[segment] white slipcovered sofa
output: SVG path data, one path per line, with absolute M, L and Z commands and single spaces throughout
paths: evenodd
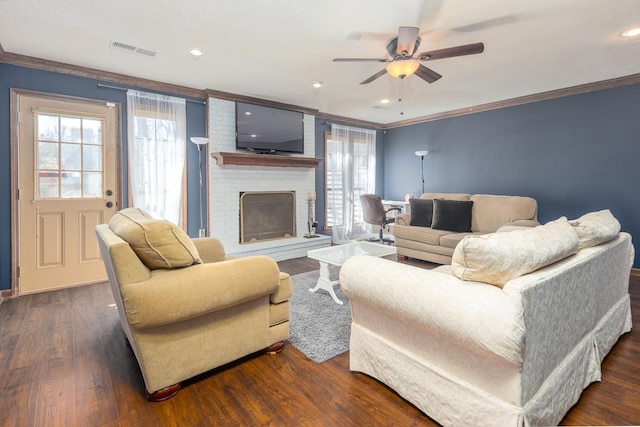
M 534 228 L 465 238 L 456 249 L 451 266 L 445 265 L 429 270 L 367 256 L 352 257 L 344 265 L 340 273 L 340 283 L 344 293 L 350 298 L 352 311 L 350 370 L 367 374 L 385 383 L 436 421 L 446 426 L 512 426 L 557 425 L 590 383 L 601 379 L 601 362 L 621 335 L 632 328 L 628 284 L 634 253 L 629 234 L 609 229 L 609 237 L 591 239 L 580 230 L 580 222 L 559 221 Z

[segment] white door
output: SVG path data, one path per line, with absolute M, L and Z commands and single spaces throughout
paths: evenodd
M 18 129 L 19 158 L 18 205 L 19 213 L 17 287 L 19 295 L 106 280 L 106 275 L 95 233 L 95 225 L 107 222 L 116 211 L 117 192 L 116 131 L 116 109 L 103 103 L 60 100 L 34 96 L 18 95 L 19 122 Z

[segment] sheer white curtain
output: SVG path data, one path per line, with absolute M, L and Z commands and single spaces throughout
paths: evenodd
M 127 90 L 128 114 L 128 150 L 129 176 L 133 205 L 146 211 L 154 217 L 166 219 L 176 224 L 181 224 L 181 206 L 183 183 L 183 174 L 186 152 L 186 108 L 184 99 L 132 90 Z
M 367 234 L 364 222 L 360 194 L 375 193 L 376 143 L 376 132 L 371 130 L 338 125 L 333 124 L 331 128 L 331 137 L 327 142 L 326 156 L 327 180 L 327 225 L 332 227 L 332 235 L 334 243 L 343 243 L 363 238 Z

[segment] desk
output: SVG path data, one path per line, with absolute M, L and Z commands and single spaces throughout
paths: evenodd
M 383 204 L 386 210 L 387 209 L 394 207 L 400 208 L 402 209 L 401 213 L 410 213 L 410 203 L 405 201 L 383 200 L 382 201 Z M 396 212 L 392 212 L 391 215 L 394 216 L 398 213 Z

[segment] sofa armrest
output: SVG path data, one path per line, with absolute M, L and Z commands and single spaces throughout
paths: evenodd
M 397 215 L 395 218 L 395 223 L 399 225 L 410 225 L 411 215 L 408 213 L 404 213 Z
M 128 284 L 121 287 L 127 321 L 134 329 L 145 329 L 179 322 L 238 305 L 277 292 L 279 285 L 279 268 L 274 260 L 266 256 L 254 256 L 229 261 L 196 265 L 179 269 L 153 271 L 151 279 L 141 282 Z
M 212 237 L 207 237 L 203 238 L 193 238 L 192 240 L 196 247 L 201 258 L 204 263 L 210 263 L 223 261 L 226 259 L 224 247 L 220 240 Z
M 376 325 L 365 323 L 372 320 L 370 313 L 383 313 L 397 320 L 398 324 L 409 325 L 430 335 L 444 337 L 480 354 L 494 354 L 516 365 L 522 364 L 524 344 L 524 327 L 518 298 L 510 298 L 500 288 L 479 282 L 463 281 L 449 274 L 431 271 L 369 256 L 355 256 L 346 261 L 340 272 L 340 286 L 351 302 L 353 321 L 375 332 Z

